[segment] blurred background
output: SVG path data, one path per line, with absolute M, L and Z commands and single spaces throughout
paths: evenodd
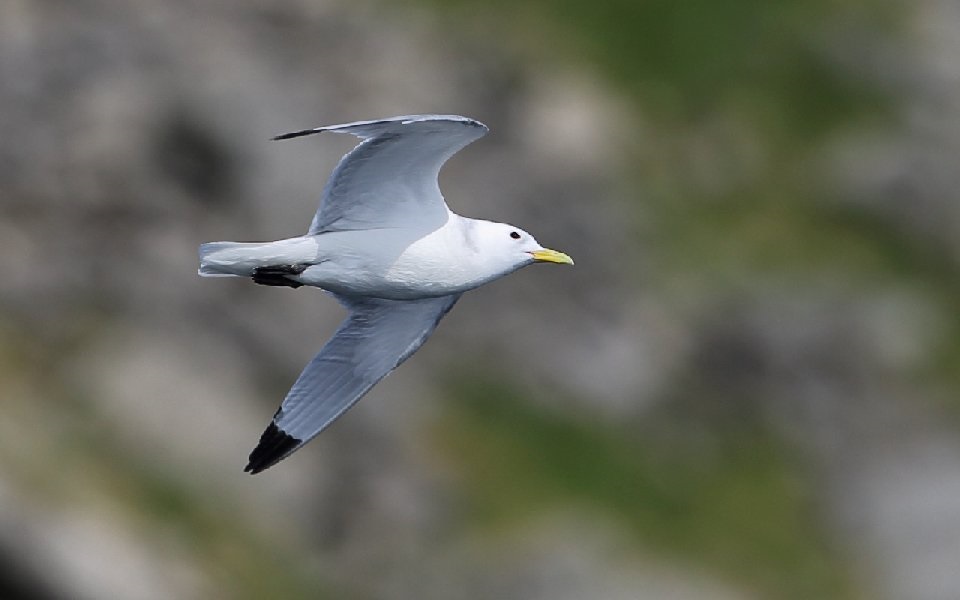
M 953 0 L 611 0 L 449 1 L 3 0 L 0 14 L 0 597 L 49 599 L 290 598 L 431 599 L 955 599 L 960 597 L 960 167 L 960 5 Z M 355 141 L 347 135 L 269 142 L 274 134 L 325 124 L 420 112 L 462 113 L 487 123 L 492 132 L 451 160 L 440 179 L 451 208 L 468 216 L 513 222 L 576 259 L 576 268 L 533 267 L 465 296 L 421 351 L 318 439 L 262 476 L 242 473 L 246 458 L 291 383 L 344 316 L 338 304 L 316 290 L 266 288 L 241 280 L 198 279 L 196 247 L 206 240 L 273 240 L 305 232 L 328 172 Z

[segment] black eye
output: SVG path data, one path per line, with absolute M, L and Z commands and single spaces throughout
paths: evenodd
M 521 235 L 516 231 L 512 231 L 509 236 L 513 239 L 520 239 Z

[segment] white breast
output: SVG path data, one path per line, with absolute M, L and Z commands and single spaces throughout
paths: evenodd
M 477 287 L 490 279 L 489 275 L 478 273 L 474 250 L 464 243 L 463 235 L 455 221 L 448 221 L 447 225 L 427 234 L 404 229 L 391 229 L 323 233 L 316 237 L 321 261 L 305 270 L 298 278 L 300 282 L 342 294 L 371 296 L 393 299 L 412 299 L 453 294 Z

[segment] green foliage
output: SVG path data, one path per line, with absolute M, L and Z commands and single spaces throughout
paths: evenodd
M 178 477 L 163 472 L 152 465 L 145 465 L 127 457 L 116 457 L 104 463 L 112 467 L 110 472 L 100 471 L 98 475 L 104 488 L 112 490 L 114 499 L 135 508 L 142 527 L 149 531 L 162 530 L 205 566 L 204 571 L 212 575 L 220 590 L 229 592 L 230 597 L 255 599 L 267 597 L 300 598 L 325 598 L 333 595 L 328 586 L 313 573 L 309 572 L 288 545 L 283 545 L 260 531 L 222 497 L 203 497 Z
M 679 560 L 699 562 L 723 576 L 756 589 L 769 598 L 849 598 L 847 582 L 822 537 L 803 471 L 780 443 L 757 423 L 738 419 L 739 426 L 714 421 L 707 435 L 676 427 L 673 435 L 662 435 L 671 428 L 669 416 L 646 418 L 644 424 L 616 426 L 566 416 L 534 406 L 525 395 L 507 386 L 467 377 L 453 387 L 453 406 L 439 433 L 444 452 L 462 473 L 473 524 L 486 530 L 500 531 L 550 509 L 576 507 L 614 518 L 631 532 L 640 547 L 659 550 Z M 701 424 L 710 428 L 711 419 Z
M 741 106 L 773 128 L 786 128 L 793 139 L 815 137 L 865 111 L 882 107 L 889 99 L 867 82 L 838 68 L 811 36 L 837 32 L 836 24 L 859 30 L 888 29 L 897 22 L 898 11 L 893 3 L 884 1 L 832 0 L 732 0 L 728 2 L 701 0 L 678 2 L 671 0 L 532 0 L 522 3 L 437 0 L 437 5 L 493 23 L 499 30 L 503 28 L 535 55 L 560 62 L 585 59 L 607 74 L 612 82 L 633 96 L 658 119 L 695 120 L 718 110 Z

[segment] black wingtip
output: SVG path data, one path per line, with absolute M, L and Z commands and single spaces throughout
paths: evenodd
M 318 133 L 323 130 L 315 129 L 307 129 L 303 130 L 287 133 L 276 136 L 270 139 L 273 141 L 285 140 L 308 135 Z
M 272 421 L 262 435 L 257 446 L 249 456 L 249 461 L 244 471 L 252 474 L 256 474 L 274 465 L 284 458 L 301 445 L 302 441 L 293 437 L 279 429 Z

